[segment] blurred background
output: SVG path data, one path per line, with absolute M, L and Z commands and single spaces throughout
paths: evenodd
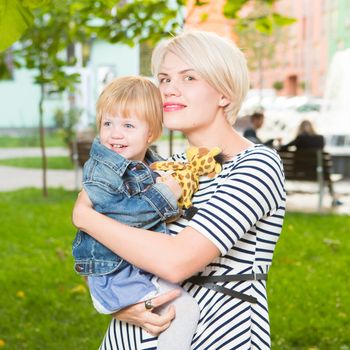
M 280 138 L 282 144 L 292 139 L 301 120 L 307 119 L 313 122 L 318 131 L 326 137 L 326 148 L 333 156 L 336 169 L 350 177 L 350 112 L 347 97 L 350 86 L 350 25 L 349 0 L 211 1 L 74 1 L 58 2 L 32 1 L 9 3 L 3 12 L 1 28 L 3 41 L 0 57 L 0 135 L 13 136 L 36 136 L 40 125 L 49 131 L 59 130 L 67 143 L 76 137 L 91 137 L 94 132 L 95 102 L 103 86 L 113 78 L 121 75 L 136 74 L 151 76 L 149 64 L 151 51 L 156 42 L 170 32 L 175 34 L 183 29 L 200 29 L 213 31 L 223 36 L 232 38 L 246 54 L 251 74 L 251 89 L 241 111 L 237 127 L 243 130 L 248 123 L 247 115 L 262 107 L 265 113 L 265 122 L 259 133 L 262 138 Z M 15 34 L 6 29 L 7 22 L 19 27 Z
M 272 140 L 276 149 L 294 139 L 300 122 L 308 119 L 325 139 L 324 153 L 329 157 L 326 164 L 305 164 L 304 168 L 313 168 L 312 182 L 304 183 L 305 175 L 294 184 L 287 179 L 287 213 L 269 277 L 268 288 L 273 349 L 350 350 L 349 284 L 350 244 L 349 236 L 350 214 L 350 0 L 159 0 L 0 0 L 0 220 L 1 224 L 0 251 L 0 349 L 97 349 L 110 319 L 96 313 L 92 307 L 85 283 L 74 273 L 71 244 L 75 231 L 70 219 L 72 207 L 81 183 L 81 169 L 95 133 L 95 103 L 103 87 L 114 77 L 140 74 L 151 78 L 150 61 L 152 49 L 160 39 L 187 29 L 201 29 L 215 32 L 236 42 L 246 55 L 250 71 L 250 89 L 234 127 L 241 133 L 252 126 L 250 115 L 261 111 L 265 118 L 256 133 L 262 142 Z M 163 157 L 185 149 L 186 141 L 181 134 L 164 129 L 163 135 L 154 145 Z M 336 178 L 332 195 L 328 182 L 319 175 L 327 168 Z

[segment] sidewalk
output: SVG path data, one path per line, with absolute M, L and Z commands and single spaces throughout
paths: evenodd
M 4 166 L 0 166 L 0 192 L 12 191 L 18 189 L 29 187 L 42 188 L 42 169 L 33 169 Z M 76 170 L 47 170 L 47 181 L 48 187 L 61 187 L 70 190 L 77 190 L 81 188 L 81 182 L 82 172 L 80 168 Z M 41 152 L 40 148 L 29 148 L 0 148 L 0 159 L 16 158 L 23 157 L 41 157 Z M 56 147 L 47 147 L 46 152 L 47 156 L 68 156 L 69 152 L 66 148 Z M 166 158 L 169 154 L 169 147 L 167 142 L 158 142 L 157 145 L 158 153 Z M 184 140 L 174 140 L 173 147 L 173 152 L 180 152 L 187 147 Z
M 25 169 L 16 167 L 0 166 L 0 192 L 12 191 L 18 189 L 29 187 L 42 188 L 42 173 L 41 169 Z M 313 212 L 317 212 L 318 197 L 316 184 L 302 184 L 302 189 L 311 192 L 306 194 L 290 194 L 287 198 L 287 211 Z M 61 187 L 68 190 L 78 190 L 81 186 L 81 179 L 82 173 L 80 168 L 76 171 L 72 170 L 48 170 L 47 175 L 47 179 L 48 187 Z M 334 186 L 335 191 L 338 195 L 339 199 L 343 204 L 334 208 L 331 207 L 331 199 L 326 190 L 323 203 L 323 212 L 329 212 L 350 215 L 350 180 L 337 182 Z M 27 148 L 25 149 L 0 149 L 0 159 L 28 156 L 40 156 L 40 149 L 34 148 Z M 68 151 L 63 148 L 47 148 L 47 154 L 51 156 L 67 155 Z M 158 152 L 166 158 L 169 152 L 167 143 L 158 144 Z M 178 152 L 186 146 L 180 143 L 175 143 L 173 151 Z M 287 190 L 293 190 L 293 183 L 286 183 Z M 300 188 L 300 183 L 297 187 Z

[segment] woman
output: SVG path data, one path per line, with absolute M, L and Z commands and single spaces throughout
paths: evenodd
M 155 50 L 152 59 L 153 71 L 158 80 L 163 102 L 164 124 L 167 128 L 183 132 L 192 146 L 220 147 L 227 158 L 221 173 L 215 179 L 201 178 L 199 189 L 193 198 L 193 204 L 198 210 L 191 220 L 180 219 L 169 226 L 172 236 L 126 226 L 94 211 L 86 195 L 82 193 L 77 201 L 73 214 L 74 224 L 89 234 L 134 265 L 172 282 L 179 283 L 195 275 L 208 277 L 198 277 L 182 285 L 197 300 L 201 311 L 199 323 L 190 349 L 270 349 L 270 338 L 266 289 L 266 277 L 270 266 L 275 245 L 281 230 L 285 209 L 284 177 L 279 157 L 275 151 L 262 145 L 256 145 L 241 136 L 232 127 L 249 85 L 245 58 L 239 49 L 233 44 L 212 33 L 202 32 L 188 32 L 159 45 Z M 174 309 L 169 309 L 163 316 L 158 316 L 150 306 L 157 307 L 166 303 L 177 295 L 173 292 L 153 299 L 146 306 L 141 303 L 120 311 L 111 323 L 100 349 L 155 349 L 157 342 L 154 336 L 166 329 L 174 316 Z M 185 155 L 176 155 L 174 160 L 185 160 Z
M 293 146 L 298 150 L 322 150 L 325 145 L 325 141 L 322 135 L 317 134 L 312 124 L 309 120 L 303 120 L 298 127 L 297 134 L 296 138 L 291 141 L 287 144 L 281 146 L 279 150 L 284 151 Z

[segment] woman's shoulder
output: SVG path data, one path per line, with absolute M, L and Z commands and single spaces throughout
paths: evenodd
M 269 162 L 273 163 L 277 162 L 280 163 L 280 158 L 276 150 L 261 144 L 257 144 L 250 147 L 241 152 L 228 161 L 227 164 L 231 166 L 241 164 L 245 162 L 251 161 L 258 162 Z
M 281 182 L 283 178 L 283 168 L 281 160 L 276 150 L 261 144 L 255 145 L 243 151 L 227 162 L 225 163 L 224 168 L 222 174 L 223 177 L 227 177 L 236 176 L 238 172 L 241 176 L 243 173 L 249 175 L 249 176 L 254 175 L 259 177 L 263 173 L 268 173 L 272 176 L 278 177 Z

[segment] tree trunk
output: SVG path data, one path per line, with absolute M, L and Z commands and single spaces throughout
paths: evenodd
M 40 84 L 41 93 L 40 97 L 39 106 L 39 125 L 40 145 L 42 157 L 42 166 L 43 192 L 43 196 L 46 197 L 48 196 L 47 181 L 47 160 L 45 148 L 45 135 L 44 122 L 43 118 L 44 118 L 43 112 L 44 92 L 44 84 Z

